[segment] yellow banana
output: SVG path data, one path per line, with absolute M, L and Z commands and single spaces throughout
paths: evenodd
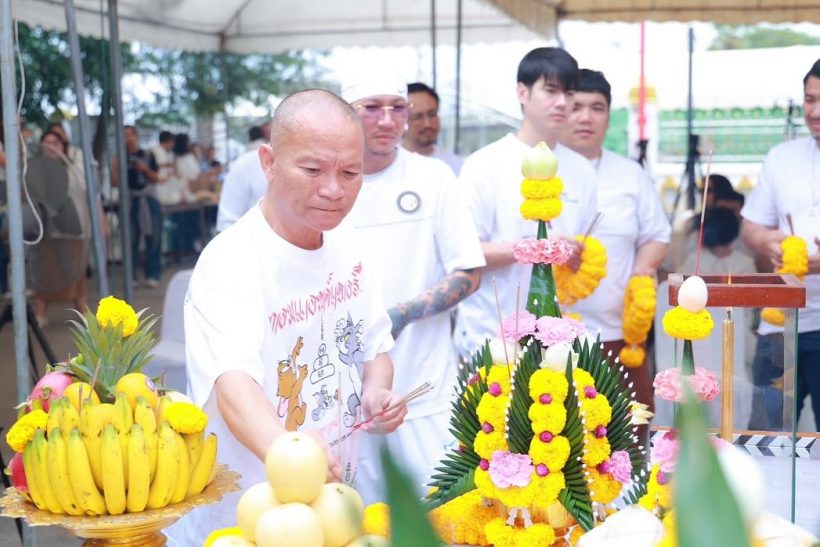
M 101 450 L 104 498 L 107 510 L 110 514 L 115 515 L 123 513 L 126 508 L 126 500 L 125 479 L 123 467 L 123 456 L 119 436 L 112 423 L 104 426 Z
M 200 494 L 204 489 L 214 479 L 216 468 L 217 446 L 217 438 L 214 433 L 210 433 L 203 443 L 202 453 L 195 466 L 192 467 L 191 475 L 188 488 L 186 495 L 186 499 Z
M 101 455 L 102 435 L 105 425 L 112 422 L 114 406 L 108 403 L 98 404 L 88 402 L 83 405 L 80 415 L 80 432 L 87 449 L 88 458 L 95 484 L 99 490 L 103 490 L 102 461 Z
M 178 475 L 176 479 L 176 485 L 172 494 L 170 504 L 181 502 L 185 499 L 190 480 L 191 468 L 188 449 L 185 441 L 180 434 L 177 433 L 177 447 L 179 454 L 179 460 Z
M 68 467 L 72 489 L 82 509 L 88 514 L 93 516 L 102 515 L 107 513 L 104 497 L 97 488 L 93 477 L 86 447 L 78 429 L 74 428 L 70 433 L 67 444 Z
M 53 430 L 61 427 L 64 404 L 68 404 L 68 399 L 60 397 L 50 401 L 46 430 L 47 437 L 50 438 Z
M 48 438 L 47 465 L 50 485 L 65 513 L 76 516 L 83 515 L 84 511 L 73 491 L 69 476 L 66 441 L 62 432 L 59 428 L 54 428 Z
M 59 417 L 60 422 L 59 426 L 64 436 L 67 440 L 70 433 L 73 429 L 79 427 L 79 414 L 73 404 L 72 404 L 66 398 L 66 402 L 62 404 L 62 411 Z
M 48 442 L 42 429 L 38 429 L 32 442 L 33 450 L 32 456 L 34 468 L 34 472 L 41 496 L 49 512 L 58 514 L 62 514 L 65 512 L 59 502 L 53 489 L 52 489 L 48 471 Z
M 167 409 L 173 402 L 172 397 L 165 395 L 160 398 L 157 407 L 157 418 L 156 423 L 159 424 L 166 420 L 165 413 Z
M 47 506 L 40 490 L 40 480 L 39 475 L 35 472 L 34 455 L 34 442 L 29 442 L 26 446 L 23 453 L 23 462 L 29 494 L 34 504 L 41 510 L 48 510 Z
M 128 467 L 128 440 L 133 422 L 133 415 L 131 407 L 126 395 L 122 392 L 118 392 L 115 397 L 113 418 L 112 422 L 117 433 L 119 439 L 123 461 L 123 475 L 126 489 L 127 489 Z
M 159 427 L 159 437 L 156 475 L 151 485 L 148 498 L 147 508 L 152 509 L 164 507 L 169 503 L 176 487 L 179 468 L 179 460 L 181 452 L 177 444 L 177 435 L 167 422 L 163 421 Z
M 134 413 L 134 422 L 142 427 L 148 451 L 150 478 L 152 481 L 156 473 L 157 459 L 157 422 L 154 410 L 143 396 L 137 397 Z
M 149 454 L 144 431 L 142 426 L 136 423 L 132 426 L 129 438 L 128 456 L 129 462 L 129 473 L 126 506 L 128 512 L 139 512 L 144 510 L 146 506 L 151 482 L 150 477 Z
M 181 434 L 184 440 L 188 450 L 190 466 L 193 468 L 201 455 L 204 441 L 204 430 L 197 433 L 193 433 Z

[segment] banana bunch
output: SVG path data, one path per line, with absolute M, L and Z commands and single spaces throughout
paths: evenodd
M 115 515 L 165 507 L 200 494 L 216 474 L 217 437 L 212 433 L 206 437 L 203 430 L 196 433 L 176 432 L 162 414 L 169 404 L 171 399 L 161 398 L 156 411 L 144 397 L 138 397 L 133 408 L 125 394 L 117 393 L 114 404 L 84 401 L 79 410 L 65 397 L 52 400 L 45 429 L 38 428 L 22 453 L 25 472 L 31 500 L 39 509 L 59 514 L 76 515 Z

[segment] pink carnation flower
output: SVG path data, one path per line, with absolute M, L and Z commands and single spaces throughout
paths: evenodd
M 680 403 L 683 399 L 683 391 L 681 385 L 681 373 L 680 368 L 674 367 L 657 373 L 653 383 L 655 395 L 664 400 Z M 696 365 L 694 374 L 688 377 L 693 393 L 698 400 L 706 402 L 713 400 L 718 395 L 720 388 L 716 375 L 712 371 Z
M 651 462 L 659 465 L 661 471 L 665 473 L 670 473 L 674 471 L 677 461 L 680 448 L 680 444 L 673 429 L 667 432 L 664 436 L 654 442 L 651 451 Z
M 565 342 L 572 343 L 577 337 L 585 332 L 585 328 L 582 322 L 569 318 L 559 318 L 547 316 L 539 318 L 536 322 L 537 331 L 535 336 L 540 342 L 546 346 L 552 345 L 558 342 Z
M 522 338 L 534 334 L 536 326 L 536 317 L 527 310 L 518 311 L 518 315 L 513 314 L 504 319 L 501 326 L 503 339 L 508 342 L 517 342 Z
M 622 484 L 627 484 L 631 481 L 632 465 L 628 452 L 624 451 L 617 451 L 612 453 L 608 461 L 609 463 L 609 472 L 616 480 Z
M 528 485 L 531 479 L 534 469 L 530 456 L 526 454 L 517 454 L 506 451 L 499 451 L 493 453 L 489 466 L 489 475 L 494 485 L 499 488 L 505 489 L 513 486 L 524 487 Z
M 538 239 L 528 238 L 518 241 L 514 246 L 513 251 L 515 260 L 519 263 L 526 264 L 555 264 L 560 265 L 565 263 L 571 255 L 573 250 L 572 246 L 568 241 L 561 239 Z

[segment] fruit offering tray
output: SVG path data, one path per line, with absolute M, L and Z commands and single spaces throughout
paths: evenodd
M 6 489 L 4 496 L 0 500 L 0 516 L 14 518 L 23 518 L 32 526 L 59 526 L 75 536 L 91 540 L 85 545 L 165 545 L 164 537 L 158 531 L 170 525 L 193 508 L 218 502 L 226 494 L 240 490 L 238 483 L 240 474 L 230 470 L 223 464 L 219 468 L 213 481 L 199 495 L 175 504 L 157 509 L 145 510 L 141 512 L 116 515 L 90 516 L 71 516 L 40 510 L 33 504 L 27 501 L 12 487 Z

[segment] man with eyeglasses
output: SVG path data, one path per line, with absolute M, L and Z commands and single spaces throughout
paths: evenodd
M 437 158 L 448 164 L 457 176 L 464 161 L 462 157 L 444 148 L 437 145 L 438 136 L 440 129 L 439 106 L 439 96 L 435 90 L 423 83 L 416 82 L 408 84 L 408 98 L 410 102 L 410 113 L 408 123 L 408 128 L 404 135 L 402 144 L 405 149 L 426 156 Z
M 364 183 L 349 217 L 377 264 L 384 301 L 393 324 L 392 332 L 397 344 L 389 353 L 394 363 L 394 391 L 404 395 L 428 381 L 436 387 L 432 392 L 408 404 L 408 413 L 403 426 L 384 438 L 392 453 L 411 475 L 420 496 L 427 491 L 423 486 L 447 448 L 455 442 L 448 429 L 450 399 L 457 377 L 457 355 L 452 341 L 449 311 L 478 287 L 479 270 L 484 261 L 477 235 L 460 186 L 452 172 L 443 162 L 405 150 L 400 145 L 410 111 L 404 81 L 383 75 L 342 88 L 342 94 L 360 115 L 365 132 Z M 367 503 L 385 500 L 384 481 L 378 450 L 381 441 L 373 436 L 362 438 L 358 488 Z
M 459 178 L 464 185 L 482 245 L 487 265 L 483 270 L 480 289 L 459 305 L 455 333 L 455 343 L 462 357 L 467 360 L 489 339 L 497 338 L 499 332 L 498 301 L 503 318 L 525 308 L 532 267 L 516 263 L 512 248 L 520 239 L 536 237 L 537 223 L 522 218 L 519 209 L 523 199 L 520 192 L 522 178 L 521 161 L 532 147 L 543 141 L 552 149 L 559 161 L 558 175 L 565 184 L 562 194 L 563 212 L 549 224 L 549 237 L 564 237 L 573 243 L 574 251 L 569 264 L 577 269 L 581 248 L 573 236 L 586 233 L 596 212 L 596 182 L 594 169 L 586 158 L 557 142 L 572 109 L 574 93 L 578 84 L 578 64 L 570 54 L 559 48 L 540 47 L 530 51 L 521 61 L 518 68 L 516 94 L 524 119 L 519 129 L 480 149 L 466 159 Z

